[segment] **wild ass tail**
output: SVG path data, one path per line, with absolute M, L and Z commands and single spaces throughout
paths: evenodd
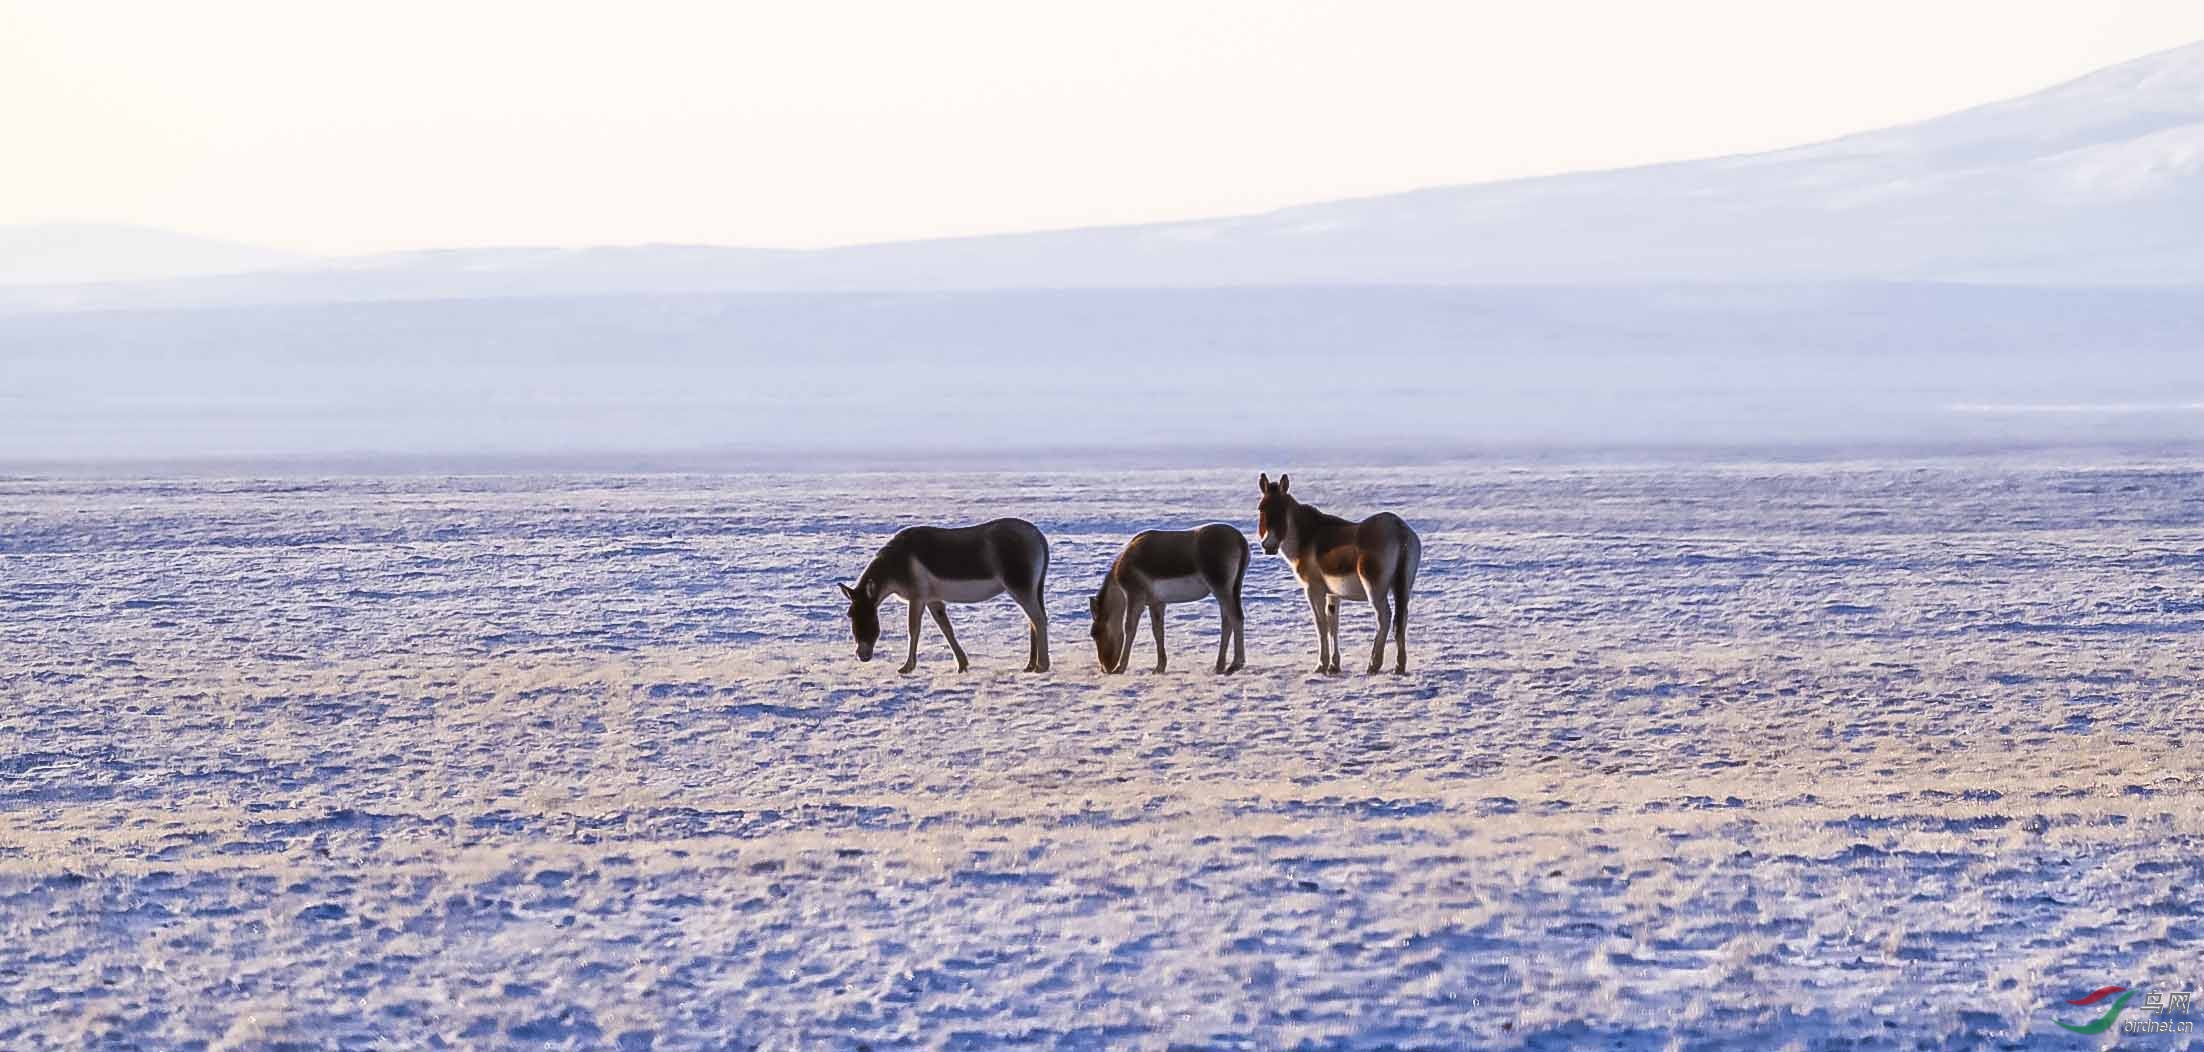
M 1036 593 L 1045 599 L 1046 589 L 1046 583 L 1052 559 L 1048 541 L 1045 533 L 1036 533 L 1040 540 L 1041 554 L 1041 562 L 1036 584 Z
M 1235 617 L 1244 617 L 1243 598 L 1243 584 L 1246 570 L 1252 559 L 1252 554 L 1245 544 L 1242 544 L 1238 556 L 1238 561 L 1233 580 L 1231 600 L 1232 611 Z
M 1398 566 L 1394 575 L 1393 594 L 1394 613 L 1396 620 L 1405 618 L 1407 605 L 1415 579 L 1420 568 L 1421 554 L 1420 538 L 1412 530 L 1406 532 Z

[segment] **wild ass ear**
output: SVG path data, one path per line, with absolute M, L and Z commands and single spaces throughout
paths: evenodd
M 1277 485 L 1277 491 L 1282 494 L 1287 492 L 1290 486 L 1290 475 L 1282 473 Z
M 857 593 L 848 585 L 837 583 L 838 587 L 846 599 L 855 600 Z
M 1268 477 L 1267 472 L 1259 474 L 1259 487 L 1261 492 L 1268 494 L 1272 488 L 1272 484 Z

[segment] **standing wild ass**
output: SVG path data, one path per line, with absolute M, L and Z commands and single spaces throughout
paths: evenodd
M 1258 522 L 1262 546 L 1268 555 L 1282 550 L 1306 590 L 1318 631 L 1319 673 L 1341 672 L 1337 621 L 1340 598 L 1368 600 L 1377 612 L 1378 630 L 1368 671 L 1375 674 L 1382 668 L 1387 630 L 1394 632 L 1396 651 L 1395 674 L 1406 673 L 1407 604 L 1420 562 L 1421 540 L 1400 517 L 1385 511 L 1355 523 L 1303 504 L 1289 494 L 1290 476 L 1283 475 L 1274 483 L 1264 473 L 1259 480 Z

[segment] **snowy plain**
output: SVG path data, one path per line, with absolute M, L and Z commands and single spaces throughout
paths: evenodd
M 2190 990 L 2204 958 L 2204 460 L 1977 457 L 1815 463 L 1489 464 L 1347 469 L 1286 464 L 1214 472 L 0 480 L 0 1048 L 1218 1049 L 2184 1047 L 2182 1036 L 2076 1038 L 2061 1000 L 2104 985 Z M 1102 676 L 1083 605 L 1123 539 L 1212 519 L 1252 528 L 1256 468 L 1294 470 L 1296 492 L 1329 511 L 1398 510 L 1425 538 L 1409 676 L 1316 677 L 1308 613 L 1281 561 L 1258 556 L 1247 577 L 1250 668 L 1219 678 L 1208 671 L 1213 607 L 1174 607 L 1165 675 Z M 953 612 L 975 667 L 962 676 L 930 628 L 915 675 L 857 663 L 834 591 L 899 524 L 1030 517 L 1051 537 L 1054 672 L 1017 673 L 1024 637 L 1007 600 Z M 1343 616 L 1351 669 L 1372 622 Z

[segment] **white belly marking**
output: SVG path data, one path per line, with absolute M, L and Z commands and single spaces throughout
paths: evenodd
M 985 601 L 1003 593 L 1005 589 L 998 579 L 960 580 L 933 578 L 927 582 L 932 599 L 953 603 L 973 603 Z
M 1151 589 L 1156 600 L 1167 604 L 1197 601 L 1208 596 L 1211 592 L 1207 582 L 1198 576 L 1151 579 Z
M 1327 590 L 1346 599 L 1366 600 L 1368 595 L 1360 578 L 1355 576 L 1339 577 L 1324 575 L 1324 584 Z

